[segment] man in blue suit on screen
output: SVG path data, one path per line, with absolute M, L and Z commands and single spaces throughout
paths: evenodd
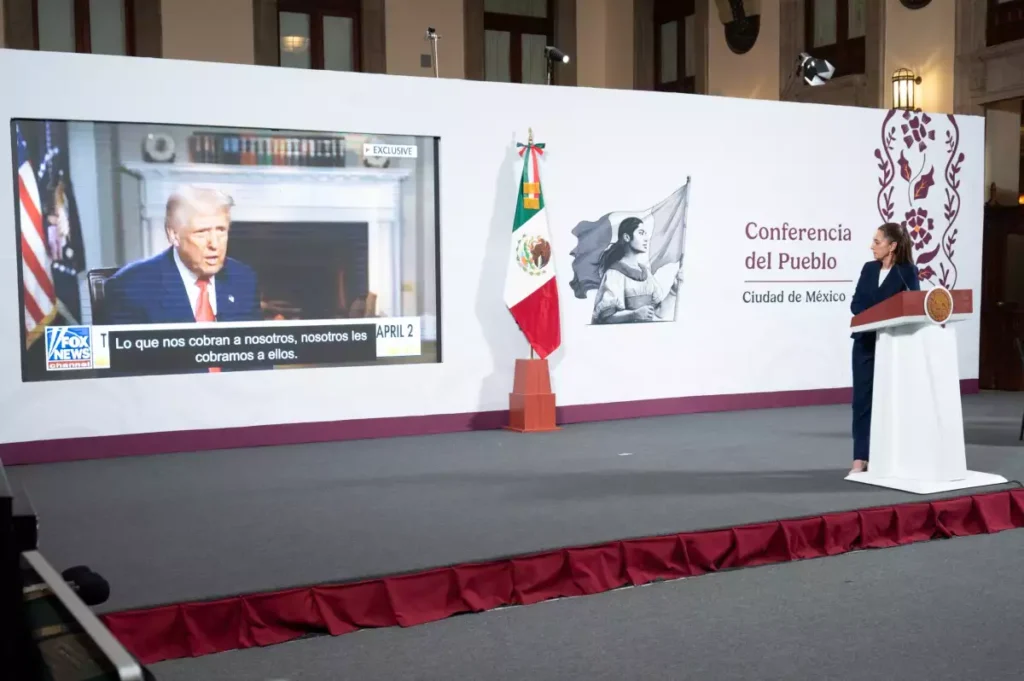
M 229 196 L 215 189 L 187 186 L 174 191 L 167 203 L 165 228 L 170 247 L 156 256 L 127 265 L 105 282 L 104 294 L 107 324 L 127 324 L 252 321 L 262 320 L 256 275 L 251 268 L 236 260 L 226 257 L 233 201 Z

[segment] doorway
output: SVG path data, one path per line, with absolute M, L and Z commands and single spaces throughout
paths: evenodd
M 1024 391 L 1024 369 L 1021 358 L 1015 345 L 1015 338 L 1024 341 L 1024 206 L 1011 207 L 990 206 L 986 208 L 984 225 L 980 360 L 980 387 L 985 390 Z

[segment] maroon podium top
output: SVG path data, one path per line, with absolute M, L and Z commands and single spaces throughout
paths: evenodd
M 884 326 L 886 322 L 890 322 L 903 318 L 928 319 L 925 309 L 925 298 L 929 291 L 904 291 L 876 305 L 853 317 L 851 321 L 851 327 L 862 327 L 867 325 L 878 326 Z M 949 291 L 952 297 L 953 308 L 950 312 L 950 321 L 955 321 L 973 313 L 973 293 L 970 289 Z

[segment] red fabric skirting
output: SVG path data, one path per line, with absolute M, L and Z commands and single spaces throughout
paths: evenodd
M 417 625 L 468 612 L 478 612 L 503 606 L 530 604 L 554 598 L 595 594 L 620 587 L 700 575 L 710 572 L 841 554 L 855 550 L 891 547 L 933 539 L 982 534 L 1024 527 L 1024 490 L 1016 489 L 985 494 L 836 513 L 715 530 L 610 542 L 588 547 L 571 548 L 483 563 L 460 565 L 362 582 L 308 587 L 108 614 L 102 618 L 111 631 L 143 664 L 289 641 L 313 633 L 344 634 L 362 628 Z

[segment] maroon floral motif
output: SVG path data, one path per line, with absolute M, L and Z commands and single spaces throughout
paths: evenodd
M 880 189 L 876 198 L 876 206 L 885 223 L 891 221 L 894 213 L 894 206 L 892 201 L 894 173 L 894 168 L 891 153 L 895 137 L 895 127 L 891 127 L 887 132 L 884 127 L 895 112 L 890 111 L 883 122 L 882 139 L 882 147 L 885 151 L 884 157 L 881 149 L 875 149 L 874 155 L 878 161 L 878 167 L 883 176 L 879 179 Z
M 909 162 L 902 151 L 898 160 L 900 171 L 900 175 L 902 179 L 908 182 L 912 179 L 912 171 Z
M 948 223 L 942 238 L 942 247 L 945 252 L 950 264 L 950 269 L 946 269 L 944 265 L 940 264 L 941 277 L 940 282 L 943 286 L 950 289 L 954 288 L 957 279 L 958 273 L 954 259 L 954 247 L 956 243 L 958 232 L 954 225 L 959 214 L 961 204 L 959 190 L 960 182 L 958 178 L 965 156 L 962 152 L 957 153 L 959 145 L 959 128 L 953 115 L 947 115 L 953 130 L 947 130 L 946 137 L 946 145 L 949 152 L 949 159 L 946 166 L 945 177 L 948 187 L 946 191 L 946 201 L 944 205 L 945 216 Z
M 923 208 L 913 209 L 913 208 L 905 213 L 905 219 L 901 224 L 909 233 L 916 250 L 922 249 L 933 240 L 931 232 L 934 228 L 934 220 L 928 216 L 927 210 Z
M 903 140 L 908 149 L 917 143 L 919 151 L 924 152 L 927 148 L 927 140 L 935 140 L 935 132 L 927 127 L 931 122 L 932 119 L 926 114 L 920 114 L 905 111 L 902 118 L 907 122 L 901 125 L 901 131 L 904 135 Z
M 929 188 L 934 185 L 934 167 L 926 173 L 922 174 L 914 185 L 913 192 L 913 197 L 916 199 L 922 199 L 927 198 Z
M 873 151 L 880 173 L 876 207 L 883 222 L 893 222 L 896 209 L 893 195 L 898 179 L 905 183 L 906 199 L 899 199 L 903 213 L 902 225 L 909 231 L 914 248 L 914 259 L 918 267 L 921 281 L 951 289 L 957 284 L 958 272 L 954 256 L 958 235 L 956 224 L 960 209 L 959 179 L 965 155 L 959 151 L 959 128 L 953 115 L 945 117 L 949 126 L 944 132 L 944 149 L 938 150 L 928 143 L 936 141 L 936 130 L 942 131 L 942 123 L 923 113 L 892 110 L 886 114 L 881 127 L 881 146 Z M 942 188 L 944 228 L 937 232 L 934 215 L 929 214 L 929 205 L 937 214 L 937 205 L 929 202 L 929 192 L 938 182 Z M 936 179 L 935 166 L 928 163 L 928 156 L 936 153 L 944 157 L 945 165 L 941 176 Z M 898 138 L 903 143 L 895 162 L 892 155 Z M 901 113 L 902 121 L 895 120 L 896 113 Z

